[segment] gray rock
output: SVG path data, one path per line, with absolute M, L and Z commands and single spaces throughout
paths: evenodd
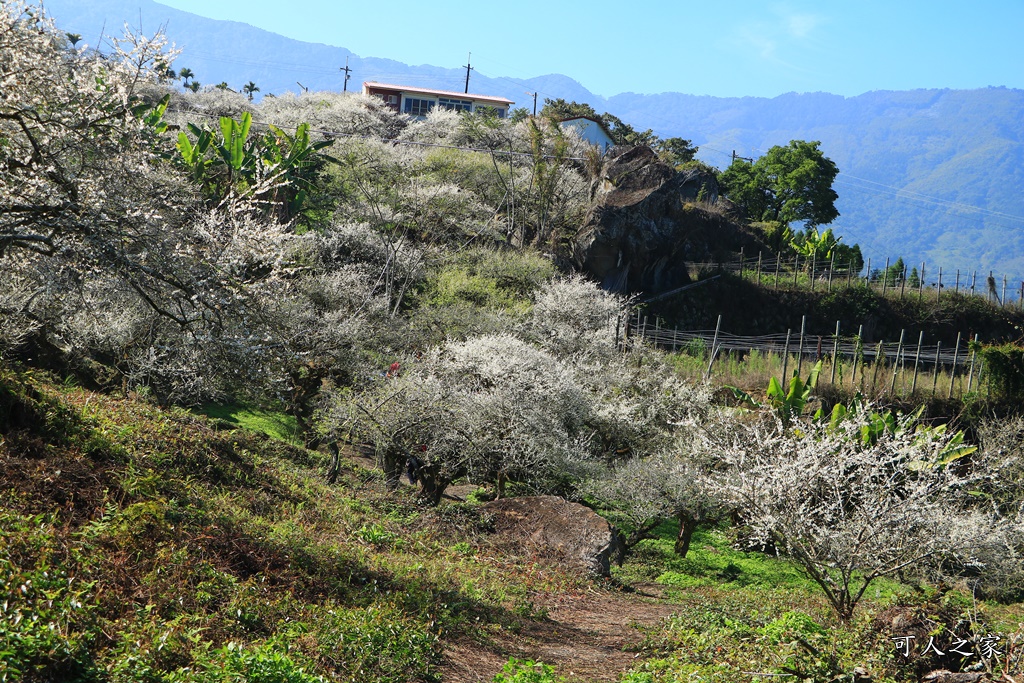
M 573 244 L 573 265 L 595 276 L 607 290 L 622 292 L 657 293 L 689 283 L 688 262 L 730 258 L 743 247 L 753 256 L 761 247 L 750 233 L 730 219 L 731 204 L 718 198 L 719 190 L 715 176 L 699 168 L 678 172 L 663 162 L 647 147 L 616 147 L 610 151 L 592 187 L 589 213 Z
M 611 558 L 618 553 L 618 534 L 606 520 L 585 506 L 554 496 L 537 496 L 500 499 L 486 503 L 483 508 L 493 516 L 496 532 L 515 538 L 539 553 L 572 567 L 577 567 L 599 576 L 609 576 Z

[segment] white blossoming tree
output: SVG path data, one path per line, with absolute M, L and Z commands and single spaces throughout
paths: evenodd
M 571 372 L 548 353 L 510 335 L 492 335 L 447 344 L 424 355 L 421 360 L 406 363 L 399 375 L 380 379 L 356 396 L 338 396 L 324 423 L 337 434 L 348 431 L 373 443 L 390 487 L 396 486 L 403 467 L 410 461 L 426 500 L 437 503 L 450 481 L 462 475 L 477 483 L 494 483 L 500 496 L 506 481 L 516 481 L 543 487 L 557 481 L 566 468 L 588 456 L 589 436 L 584 428 L 589 408 L 588 397 L 575 382 Z
M 730 468 L 724 476 L 705 479 L 719 495 L 737 508 L 754 535 L 794 559 L 820 588 L 841 619 L 849 620 L 866 589 L 879 577 L 932 570 L 954 571 L 1003 571 L 1007 563 L 1019 565 L 1021 523 L 1019 509 L 1010 516 L 987 504 L 979 504 L 971 494 L 984 468 L 957 467 L 954 457 L 960 454 L 957 438 L 940 429 L 915 430 L 910 423 L 866 441 L 861 434 L 862 418 L 829 425 L 806 425 L 787 431 L 746 426 L 742 443 L 724 453 Z

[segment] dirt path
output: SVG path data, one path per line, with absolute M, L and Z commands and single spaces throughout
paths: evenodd
M 548 619 L 526 623 L 520 634 L 500 640 L 489 647 L 468 643 L 458 643 L 448 646 L 442 674 L 442 681 L 454 683 L 485 681 L 490 683 L 510 656 L 541 661 L 556 666 L 556 673 L 574 682 L 615 681 L 622 672 L 632 667 L 638 660 L 637 652 L 623 650 L 641 642 L 644 636 L 637 627 L 651 626 L 674 613 L 675 607 L 650 596 L 594 590 L 533 601 L 536 606 L 548 609 Z

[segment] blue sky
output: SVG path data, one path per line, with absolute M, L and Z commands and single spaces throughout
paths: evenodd
M 1024 0 L 979 0 L 969 3 L 946 0 L 836 0 L 764 2 L 753 0 L 695 1 L 525 0 L 469 3 L 446 0 L 301 0 L 287 4 L 277 0 L 159 0 L 163 4 L 212 18 L 242 21 L 293 38 L 348 48 L 361 57 L 386 57 L 410 64 L 460 67 L 471 51 L 473 67 L 487 76 L 531 77 L 551 73 L 567 74 L 598 95 L 609 96 L 622 92 L 654 93 L 670 91 L 716 96 L 773 96 L 788 92 L 830 92 L 851 97 L 872 90 L 1004 86 L 1024 89 Z

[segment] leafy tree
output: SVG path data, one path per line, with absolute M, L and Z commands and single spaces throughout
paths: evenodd
M 242 90 L 248 97 L 249 101 L 252 101 L 254 97 L 254 93 L 260 92 L 260 89 L 252 80 L 243 86 Z
M 835 246 L 834 252 L 835 254 L 835 263 L 837 268 L 851 268 L 854 273 L 858 273 L 863 269 L 865 262 L 859 244 L 848 245 L 840 242 Z
M 836 194 L 832 185 L 839 171 L 835 164 L 820 151 L 818 142 L 792 140 L 787 147 L 775 146 L 753 164 L 738 159 L 720 177 L 726 196 L 744 208 L 751 220 L 791 222 L 801 221 L 810 227 L 831 223 L 839 214 L 835 207 Z
M 661 159 L 677 168 L 694 160 L 699 148 L 693 145 L 691 140 L 685 139 L 678 137 L 671 137 L 660 140 L 656 145 L 656 151 Z
M 574 101 L 567 101 L 562 98 L 553 99 L 545 98 L 543 106 L 539 114 L 543 118 L 558 120 L 577 117 L 586 117 L 601 120 L 601 117 L 592 106 L 586 103 L 578 103 Z
M 190 79 L 194 79 L 195 75 L 191 69 L 187 67 L 182 67 L 178 72 L 178 77 L 184 81 L 184 86 L 188 87 Z
M 606 112 L 600 117 L 608 128 L 615 145 L 656 147 L 660 140 L 651 128 L 644 131 L 639 131 L 616 116 Z

